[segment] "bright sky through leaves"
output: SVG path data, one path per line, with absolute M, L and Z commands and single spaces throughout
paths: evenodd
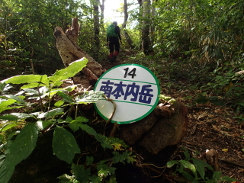
M 105 14 L 104 12 L 105 21 L 114 22 L 112 21 L 117 21 L 119 25 L 123 23 L 123 12 L 119 12 L 118 10 L 120 10 L 123 6 L 124 1 L 122 0 L 105 0 Z

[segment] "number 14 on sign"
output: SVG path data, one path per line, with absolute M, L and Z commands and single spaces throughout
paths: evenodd
M 134 68 L 130 70 L 129 71 L 129 67 L 128 67 L 123 70 L 125 71 L 124 78 L 127 78 L 128 76 L 132 77 L 132 80 L 136 75 L 136 68 Z

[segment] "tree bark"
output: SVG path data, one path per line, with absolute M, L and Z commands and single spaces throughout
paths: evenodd
M 123 32 L 127 42 L 131 49 L 133 49 L 135 47 L 132 40 L 131 39 L 126 29 L 126 26 L 128 18 L 128 7 L 127 0 L 124 0 L 124 21 L 122 25 Z
M 102 0 L 102 2 L 99 1 L 99 4 L 101 11 L 100 24 L 102 28 L 102 31 L 106 30 L 104 28 L 104 10 L 105 6 L 104 8 L 105 0 Z
M 154 18 L 156 14 L 156 11 L 155 6 L 156 0 L 152 0 L 151 11 L 151 22 L 150 26 L 151 24 L 150 29 L 151 46 L 152 45 L 154 45 L 156 36 L 155 35 L 155 18 Z
M 70 29 L 66 30 L 65 33 L 61 27 L 56 27 L 54 31 L 54 35 L 56 39 L 56 46 L 58 50 L 60 56 L 63 62 L 64 66 L 68 67 L 67 66 L 74 61 L 81 58 L 85 57 L 88 59 L 88 63 L 86 67 L 82 71 L 82 76 L 76 77 L 74 77 L 74 82 L 77 83 L 82 84 L 85 88 L 89 87 L 91 83 L 93 84 L 101 74 L 105 71 L 100 64 L 93 59 L 90 55 L 85 52 L 78 46 L 77 41 L 80 28 L 78 23 L 78 19 L 74 18 L 72 21 L 72 25 Z
M 91 1 L 93 2 L 94 16 L 94 45 L 93 50 L 94 58 L 97 59 L 98 59 L 99 55 L 100 47 L 100 42 L 99 35 L 100 31 L 99 16 L 99 7 L 100 1 L 98 0 L 93 0 L 95 1 Z
M 143 22 L 142 20 L 143 25 L 142 26 L 142 46 L 144 54 L 149 55 L 152 51 L 152 47 L 150 39 L 150 7 L 151 5 L 150 0 L 142 0 L 142 8 L 143 8 L 142 12 Z

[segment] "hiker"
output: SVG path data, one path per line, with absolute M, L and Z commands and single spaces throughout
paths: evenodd
M 107 29 L 107 40 L 109 47 L 110 53 L 109 58 L 111 62 L 114 61 L 115 61 L 120 49 L 120 44 L 121 40 L 120 29 L 118 26 L 116 21 L 112 23 Z

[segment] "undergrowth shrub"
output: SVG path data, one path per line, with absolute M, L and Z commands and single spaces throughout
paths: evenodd
M 108 137 L 99 133 L 94 129 L 86 116 L 79 115 L 76 110 L 72 116 L 71 110 L 76 108 L 80 105 L 86 105 L 105 98 L 103 92 L 84 91 L 75 96 L 74 92 L 77 86 L 73 85 L 65 87 L 61 86 L 64 80 L 72 77 L 79 72 L 85 67 L 88 61 L 87 59 L 82 59 L 74 62 L 64 69 L 56 71 L 53 75 L 49 76 L 45 75 L 20 75 L 11 77 L 0 82 L 0 138 L 1 142 L 0 169 L 0 182 L 8 183 L 17 165 L 29 156 L 36 147 L 39 135 L 49 132 L 53 132 L 52 143 L 52 152 L 57 158 L 69 164 L 71 169 L 72 174 L 60 176 L 60 182 L 116 182 L 115 169 L 114 165 L 118 163 L 131 163 L 135 160 L 132 152 L 127 150 L 127 146 L 122 140 L 112 137 Z M 78 145 L 76 137 L 73 134 L 79 130 L 90 136 L 96 142 L 97 142 L 104 151 L 109 151 L 110 157 L 104 156 L 105 159 L 98 158 L 94 155 L 86 152 L 91 144 L 83 144 L 82 147 Z M 77 155 L 83 154 L 84 152 L 86 155 L 84 160 L 76 159 Z M 10 91 L 13 87 L 10 85 L 18 85 L 14 91 Z
M 202 182 L 206 183 L 227 182 L 232 182 L 235 180 L 234 179 L 227 176 L 223 176 L 221 172 L 219 171 L 214 170 L 214 168 L 205 161 L 194 157 L 191 157 L 190 153 L 186 150 L 184 152 L 184 158 L 183 158 L 179 160 L 172 160 L 167 162 L 167 168 L 173 169 L 174 173 L 176 173 L 175 177 L 177 177 L 176 175 L 180 175 L 183 179 L 182 182 L 187 182 L 198 183 Z

